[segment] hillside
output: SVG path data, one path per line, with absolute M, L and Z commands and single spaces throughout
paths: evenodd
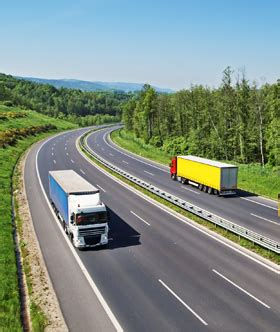
M 31 111 L 13 107 L 8 107 L 0 104 L 0 198 L 0 210 L 1 220 L 0 243 L 0 301 L 1 305 L 0 316 L 0 331 L 21 331 L 20 309 L 17 270 L 13 236 L 14 227 L 12 221 L 11 190 L 11 185 L 13 170 L 16 163 L 20 155 L 33 143 L 56 132 L 78 127 L 71 123 L 62 120 L 56 119 Z M 34 303 L 30 303 L 30 307 L 34 308 Z M 25 244 L 21 243 L 22 249 Z M 25 267 L 27 272 L 29 267 Z M 31 287 L 28 291 L 32 291 Z
M 109 82 L 91 81 L 87 81 L 72 79 L 48 79 L 29 77 L 16 77 L 18 78 L 38 83 L 45 84 L 49 84 L 54 86 L 57 88 L 62 88 L 60 87 L 75 89 L 79 89 L 83 91 L 114 91 L 131 92 L 140 91 L 143 87 L 144 83 L 137 83 L 115 82 Z M 171 89 L 152 86 L 156 91 L 162 93 L 170 93 L 175 92 Z

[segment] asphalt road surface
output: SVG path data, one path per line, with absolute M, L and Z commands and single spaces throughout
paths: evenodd
M 25 170 L 25 183 L 34 226 L 49 273 L 59 300 L 66 323 L 71 331 L 108 331 L 116 329 L 116 320 L 124 331 L 279 331 L 280 321 L 280 310 L 279 275 L 274 269 L 262 264 L 196 228 L 161 209 L 115 181 L 96 168 L 77 151 L 75 141 L 84 130 L 79 130 L 62 134 L 35 146 L 28 155 Z M 38 174 L 45 192 L 48 197 L 48 170 L 73 169 L 91 183 L 100 188 L 101 197 L 109 209 L 111 218 L 110 225 L 110 239 L 108 247 L 84 251 L 71 250 L 47 203 L 39 182 L 36 170 L 36 160 L 38 168 Z M 91 280 L 95 283 L 108 307 L 101 305 L 91 286 Z M 103 148 L 105 156 L 116 153 L 104 144 Z M 104 131 L 92 136 L 101 144 Z M 147 171 L 155 173 L 155 169 L 147 166 Z M 81 263 L 85 269 L 84 273 L 80 267 Z M 101 146 L 97 152 L 103 151 Z M 162 172 L 167 178 L 169 174 Z M 119 161 L 117 157 L 111 160 Z M 208 196 L 203 201 L 210 200 Z M 225 204 L 230 204 L 226 198 Z

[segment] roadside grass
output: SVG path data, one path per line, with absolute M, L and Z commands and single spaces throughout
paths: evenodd
M 260 165 L 254 164 L 241 164 L 234 162 L 228 161 L 226 162 L 232 163 L 238 166 L 238 188 L 243 190 L 277 200 L 278 194 L 280 191 L 280 168 L 274 168 L 270 166 L 265 166 L 263 169 Z M 146 144 L 140 139 L 135 137 L 133 133 L 125 131 L 124 128 L 111 132 L 111 139 L 121 147 L 140 156 L 156 161 L 165 165 L 169 164 L 172 156 L 156 147 Z
M 229 231 L 221 227 L 199 217 L 169 202 L 134 183 L 108 168 L 99 162 L 80 146 L 83 153 L 89 157 L 92 161 L 112 175 L 149 197 L 173 210 L 186 217 L 205 227 L 214 232 L 239 245 L 269 260 L 278 265 L 280 265 L 280 255 L 262 247 L 260 245 L 256 244 Z
M 15 145 L 0 149 L 0 214 L 1 218 L 0 241 L 0 331 L 22 331 L 22 327 L 20 315 L 21 313 L 15 250 L 15 245 L 13 237 L 14 226 L 12 220 L 12 204 L 11 187 L 13 172 L 15 166 L 20 156 L 29 146 L 38 141 L 57 132 L 69 129 L 76 128 L 77 126 L 62 120 L 54 119 L 37 113 L 32 111 L 21 110 L 20 108 L 8 107 L 0 104 L 0 112 L 23 112 L 28 115 L 23 118 L 13 118 L 0 121 L 0 132 L 12 128 L 23 128 L 31 126 L 40 126 L 46 124 L 54 124 L 58 129 L 46 133 L 42 133 L 35 136 L 29 136 L 23 139 L 19 139 Z M 37 308 L 33 310 L 35 304 L 31 302 L 31 309 L 32 319 L 36 326 L 40 326 L 41 322 L 45 319 Z M 28 279 L 28 266 L 23 266 L 27 274 Z M 16 222 L 19 222 L 20 216 L 16 216 Z M 32 284 L 28 290 L 32 291 Z M 21 248 L 24 245 L 20 243 Z

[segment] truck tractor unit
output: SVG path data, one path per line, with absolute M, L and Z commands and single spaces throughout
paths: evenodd
M 235 194 L 235 190 L 237 189 L 237 182 L 238 166 L 211 160 L 195 156 L 189 155 L 187 156 L 176 156 L 172 158 L 170 165 L 170 175 L 173 180 L 177 180 L 184 184 L 190 184 L 196 186 L 201 190 L 210 194 L 223 195 L 228 195 Z
M 74 246 L 78 248 L 95 247 L 95 246 L 106 245 L 108 242 L 108 216 L 106 206 L 101 202 L 99 190 L 92 185 L 79 175 L 72 170 L 63 170 L 59 171 L 49 171 L 49 194 L 52 205 L 56 214 L 60 220 L 67 235 L 68 234 Z

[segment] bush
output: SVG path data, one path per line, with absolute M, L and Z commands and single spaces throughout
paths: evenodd
M 49 124 L 45 124 L 47 125 L 38 126 L 34 126 L 23 128 L 12 129 L 0 132 L 0 148 L 3 148 L 16 144 L 17 140 L 28 136 L 34 136 L 39 133 L 44 132 L 46 132 L 52 130 L 57 129 L 55 125 Z

